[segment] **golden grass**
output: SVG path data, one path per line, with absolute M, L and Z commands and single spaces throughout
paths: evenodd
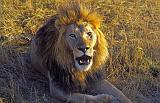
M 109 43 L 109 48 L 110 58 L 106 66 L 106 71 L 108 74 L 107 78 L 119 88 L 132 100 L 136 103 L 159 103 L 160 99 L 160 32 L 160 0 L 97 0 L 99 1 L 91 0 L 86 0 L 85 3 L 88 7 L 99 12 L 100 14 L 104 16 L 104 19 L 101 30 L 106 34 L 106 38 Z M 55 14 L 56 6 L 62 1 L 58 0 L 1 0 L 0 4 L 0 47 L 0 102 L 13 103 L 29 103 L 32 101 L 36 103 L 42 103 L 51 101 L 51 99 L 48 95 L 47 90 L 44 89 L 47 87 L 46 79 L 37 74 L 36 75 L 29 71 L 21 58 L 23 57 L 27 58 L 26 54 L 28 51 L 28 45 L 31 39 L 34 35 L 38 28 L 51 16 Z M 44 85 L 41 88 L 38 84 Z

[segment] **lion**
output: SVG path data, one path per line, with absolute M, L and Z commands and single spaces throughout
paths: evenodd
M 67 4 L 60 7 L 56 14 L 51 17 L 37 32 L 31 43 L 31 52 L 30 54 L 31 58 L 31 62 L 34 68 L 43 74 L 48 78 L 49 82 L 50 93 L 52 97 L 62 102 L 77 103 L 132 103 L 124 94 L 109 82 L 105 78 L 105 72 L 103 68 L 106 61 L 109 56 L 108 49 L 108 45 L 104 35 L 100 29 L 101 23 L 103 19 L 98 13 L 94 11 L 94 12 L 88 9 L 81 4 L 72 2 Z

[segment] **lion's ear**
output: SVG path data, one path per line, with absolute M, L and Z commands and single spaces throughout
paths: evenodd
M 66 27 L 67 26 L 63 25 L 60 24 L 58 18 L 55 22 L 55 26 L 56 28 L 59 32 L 61 35 L 64 31 L 65 33 L 66 28 Z
M 55 26 L 58 31 L 61 27 L 61 26 L 58 19 L 55 21 Z

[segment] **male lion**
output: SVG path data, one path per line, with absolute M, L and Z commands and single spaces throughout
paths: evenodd
M 131 103 L 131 101 L 120 91 L 114 86 L 104 79 L 104 72 L 102 67 L 108 57 L 107 43 L 104 35 L 99 28 L 100 28 L 101 17 L 96 13 L 90 11 L 83 7 L 78 3 L 71 3 L 61 7 L 57 13 L 57 14 L 53 16 L 50 20 L 39 29 L 36 35 L 32 40 L 31 47 L 31 58 L 32 64 L 35 68 L 46 76 L 49 80 L 50 92 L 53 97 L 63 102 L 78 103 Z

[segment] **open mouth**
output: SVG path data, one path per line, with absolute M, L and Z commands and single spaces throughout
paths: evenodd
M 80 57 L 79 57 L 76 58 L 76 62 L 77 61 L 79 65 L 89 65 L 91 61 L 92 56 L 91 58 L 91 56 L 84 55 Z

